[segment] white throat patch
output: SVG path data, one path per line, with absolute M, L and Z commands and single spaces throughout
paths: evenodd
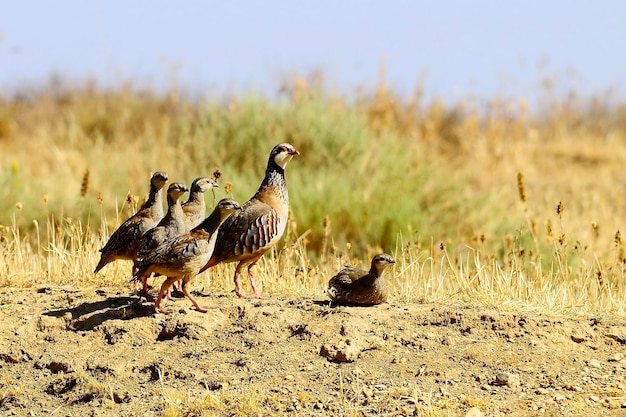
M 274 157 L 274 162 L 284 170 L 288 162 L 292 159 L 293 155 L 292 155 L 287 152 L 282 152 L 278 154 Z

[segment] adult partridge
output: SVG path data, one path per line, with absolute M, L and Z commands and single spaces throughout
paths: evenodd
M 151 177 L 149 195 L 147 200 L 134 215 L 130 217 L 118 227 L 118 228 L 110 237 L 104 247 L 100 249 L 101 257 L 99 262 L 94 271 L 95 274 L 100 271 L 104 266 L 113 261 L 120 259 L 131 260 L 135 259 L 139 242 L 144 233 L 155 226 L 163 217 L 163 203 L 162 190 L 168 179 L 166 172 L 156 172 Z
M 394 264 L 395 260 L 389 255 L 385 253 L 381 253 L 374 256 L 371 262 L 371 267 L 369 271 L 362 270 L 349 266 L 347 266 L 330 279 L 328 284 L 327 293 L 331 299 L 339 304 L 366 305 L 372 305 L 379 304 L 386 301 L 386 292 L 384 288 L 383 277 L 383 272 L 390 264 Z
M 289 203 L 287 187 L 284 172 L 286 166 L 293 156 L 299 154 L 298 150 L 288 143 L 282 143 L 277 145 L 271 150 L 265 173 L 265 177 L 256 192 L 243 206 L 242 210 L 229 217 L 219 229 L 214 252 L 208 263 L 202 268 L 201 272 L 220 263 L 238 262 L 234 275 L 235 291 L 238 297 L 244 297 L 241 282 L 241 273 L 243 269 L 247 269 L 253 291 L 256 298 L 261 298 L 253 271 L 254 266 L 261 256 L 279 241 L 283 234 L 287 224 Z
M 186 284 L 199 273 L 200 269 L 207 263 L 213 253 L 218 233 L 219 226 L 233 213 L 243 209 L 235 200 L 228 198 L 219 201 L 211 214 L 199 225 L 190 231 L 167 240 L 161 244 L 146 257 L 139 260 L 140 265 L 133 279 L 139 279 L 143 276 L 152 273 L 157 273 L 167 277 L 161 287 L 155 303 L 156 312 L 168 313 L 169 311 L 161 307 L 163 297 L 175 281 L 179 279 L 183 281 L 182 291 L 197 309 L 202 312 L 206 312 L 212 306 L 200 305 L 190 293 Z
M 138 246 L 135 262 L 135 268 L 138 268 L 138 259 L 144 258 L 161 243 L 172 237 L 177 236 L 187 231 L 183 209 L 179 199 L 185 192 L 189 191 L 185 184 L 178 182 L 174 182 L 169 185 L 167 195 L 168 211 L 158 224 L 153 228 L 147 231 L 140 239 Z M 151 299 L 148 289 L 147 280 L 148 276 L 141 277 L 142 287 L 142 291 L 146 298 Z M 135 281 L 136 286 L 139 281 Z

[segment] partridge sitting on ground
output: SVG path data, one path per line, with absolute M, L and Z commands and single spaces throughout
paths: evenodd
M 374 256 L 371 262 L 371 267 L 369 271 L 361 270 L 348 265 L 329 280 L 327 291 L 328 296 L 334 301 L 340 304 L 367 305 L 372 305 L 379 304 L 387 300 L 382 276 L 384 271 L 390 264 L 394 264 L 395 260 L 389 254 L 383 253 Z
M 261 297 L 252 269 L 261 256 L 279 241 L 285 230 L 288 218 L 288 193 L 284 173 L 285 167 L 294 155 L 300 154 L 291 144 L 283 143 L 275 146 L 270 153 L 264 178 L 257 192 L 243 205 L 243 209 L 229 217 L 219 229 L 213 256 L 200 272 L 220 263 L 239 262 L 234 272 L 235 293 L 240 297 L 244 296 L 241 283 L 241 272 L 246 266 L 255 298 Z
M 219 187 L 218 183 L 213 179 L 205 177 L 198 177 L 191 183 L 189 198 L 182 206 L 185 217 L 186 231 L 188 231 L 195 227 L 203 221 L 206 215 L 206 204 L 204 196 L 205 192 L 214 188 Z
M 99 262 L 94 271 L 95 274 L 102 269 L 106 264 L 119 259 L 131 260 L 135 259 L 139 242 L 144 233 L 155 226 L 163 217 L 163 205 L 162 190 L 168 179 L 166 172 L 156 172 L 151 176 L 149 196 L 147 200 L 134 215 L 129 218 L 119 226 L 117 230 L 112 234 L 104 247 L 100 249 L 101 257 Z
M 138 245 L 136 259 L 144 258 L 161 243 L 172 237 L 177 236 L 187 231 L 183 209 L 179 199 L 188 189 L 183 183 L 177 182 L 169 184 L 167 195 L 168 211 L 158 224 L 153 228 L 147 231 L 140 239 Z M 151 297 L 148 292 L 147 275 L 141 277 L 142 287 L 142 293 L 151 301 Z M 135 281 L 136 286 L 139 281 Z
M 138 260 L 138 269 L 133 278 L 138 279 L 143 276 L 152 273 L 158 273 L 168 277 L 162 285 L 155 303 L 155 310 L 166 314 L 170 312 L 161 307 L 161 301 L 174 282 L 180 279 L 183 283 L 182 290 L 199 312 L 205 312 L 212 306 L 200 305 L 190 293 L 186 284 L 199 273 L 200 269 L 207 263 L 213 253 L 218 233 L 219 226 L 233 213 L 243 209 L 234 199 L 226 198 L 219 201 L 212 213 L 199 225 L 190 231 L 167 240 L 161 244 L 146 257 Z

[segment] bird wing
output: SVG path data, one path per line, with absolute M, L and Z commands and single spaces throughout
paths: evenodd
M 257 200 L 253 200 L 244 205 L 243 211 L 230 216 L 219 229 L 214 257 L 220 262 L 228 260 L 234 260 L 253 255 L 266 250 L 278 241 L 284 230 L 284 225 L 280 220 L 278 213 L 271 206 Z
M 118 228 L 111 236 L 107 243 L 100 251 L 103 253 L 128 253 L 136 245 L 140 238 L 146 231 L 154 226 L 154 222 L 148 217 L 142 215 L 138 212 L 136 215 L 128 219 L 118 227 Z

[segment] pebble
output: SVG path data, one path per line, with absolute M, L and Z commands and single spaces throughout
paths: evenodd
M 616 354 L 609 358 L 608 361 L 611 362 L 620 362 L 623 358 L 623 354 L 621 353 L 616 353 Z
M 475 407 L 471 407 L 466 414 L 465 417 L 482 417 L 483 415 L 479 408 Z
M 600 400 L 600 398 L 598 396 L 594 395 L 590 395 L 589 397 L 589 401 L 590 400 L 594 402 L 599 402 Z
M 580 343 L 585 341 L 586 339 L 584 335 L 580 334 L 575 334 L 571 335 L 571 340 L 575 342 L 576 343 Z
M 588 363 L 588 366 L 595 368 L 601 368 L 601 362 L 596 359 L 590 359 Z
M 505 373 L 497 373 L 495 377 L 495 384 L 499 386 L 504 386 L 509 384 L 509 375 Z
M 494 384 L 498 386 L 502 386 L 515 387 L 519 386 L 520 382 L 519 376 L 515 374 L 505 373 L 498 373 L 495 377 Z

